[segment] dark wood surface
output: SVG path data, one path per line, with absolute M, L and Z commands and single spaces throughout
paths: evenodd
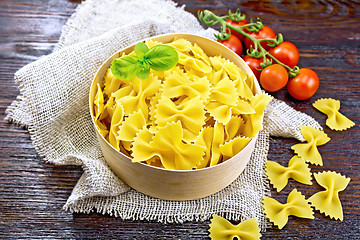
M 43 161 L 33 147 L 27 130 L 4 121 L 6 107 L 15 99 L 19 92 L 12 76 L 16 70 L 42 56 L 50 53 L 58 40 L 62 27 L 78 5 L 78 1 L 54 0 L 1 0 L 0 5 L 0 190 L 0 239 L 208 239 L 208 222 L 189 222 L 182 224 L 161 224 L 157 222 L 139 221 L 124 221 L 114 217 L 94 213 L 88 214 L 73 214 L 64 211 L 62 207 L 65 203 L 82 172 L 81 167 L 67 166 L 54 166 Z M 324 167 L 312 166 L 313 173 L 328 170 L 336 171 L 351 178 L 350 184 L 340 195 L 344 212 L 344 222 L 332 220 L 316 211 L 314 220 L 310 220 L 291 217 L 288 223 L 281 231 L 274 227 L 263 233 L 262 239 L 360 239 L 360 233 L 360 172 L 359 134 L 360 112 L 360 6 L 359 1 L 297 1 L 293 0 L 275 1 L 192 1 L 178 0 L 179 5 L 187 4 L 186 9 L 195 15 L 198 10 L 207 9 L 223 15 L 230 9 L 235 10 L 239 8 L 251 18 L 260 17 L 266 25 L 283 34 L 285 39 L 296 44 L 300 51 L 301 56 L 299 66 L 312 68 L 320 76 L 320 89 L 309 101 L 296 101 L 283 90 L 273 95 L 297 109 L 315 118 L 323 126 L 331 141 L 320 148 L 324 161 Z M 341 111 L 356 123 L 355 127 L 343 132 L 334 132 L 325 126 L 325 116 L 311 106 L 316 99 L 329 97 L 341 100 Z M 269 160 L 273 160 L 285 165 L 294 153 L 289 148 L 298 141 L 292 139 L 272 138 L 270 142 Z M 303 185 L 291 180 L 284 190 L 277 194 L 272 188 L 273 197 L 284 203 L 288 194 L 295 187 L 308 197 L 323 189 L 315 183 L 311 186 Z

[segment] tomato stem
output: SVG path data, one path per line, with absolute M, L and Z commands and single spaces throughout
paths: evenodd
M 274 47 L 278 45 L 283 42 L 283 38 L 280 33 L 277 38 L 271 39 L 257 39 L 252 36 L 243 30 L 244 29 L 250 32 L 257 32 L 264 26 L 258 17 L 257 22 L 253 22 L 240 26 L 234 26 L 224 20 L 227 19 L 232 18 L 231 11 L 229 11 L 229 14 L 221 17 L 215 14 L 208 10 L 198 11 L 198 16 L 199 20 L 210 26 L 217 24 L 221 24 L 221 35 L 215 35 L 216 38 L 223 41 L 225 37 L 229 38 L 229 32 L 225 32 L 229 29 L 233 30 L 241 34 L 252 41 L 254 44 L 253 50 L 250 46 L 250 51 L 247 51 L 247 53 L 250 57 L 254 57 L 258 58 L 263 57 L 262 69 L 270 65 L 274 62 L 281 65 L 287 69 L 289 73 L 289 77 L 294 77 L 299 73 L 299 68 L 296 66 L 292 68 L 285 64 L 281 62 L 268 52 L 260 43 L 267 41 L 269 46 Z M 236 12 L 240 15 L 240 10 Z

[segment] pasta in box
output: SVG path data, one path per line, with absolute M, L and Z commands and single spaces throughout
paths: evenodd
M 213 194 L 230 184 L 244 169 L 254 148 L 258 133 L 262 128 L 262 120 L 264 109 L 272 98 L 266 94 L 262 93 L 254 75 L 240 57 L 225 47 L 209 39 L 189 34 L 168 34 L 145 40 L 148 49 L 160 44 L 169 45 L 177 51 L 179 61 L 175 66 L 165 71 L 156 71 L 152 69 L 145 80 L 136 76 L 130 80 L 120 80 L 114 76 L 110 68 L 112 60 L 123 55 L 134 55 L 134 46 L 124 49 L 107 60 L 99 70 L 90 89 L 90 109 L 96 131 L 105 159 L 114 172 L 126 183 L 135 189 L 151 196 L 172 200 L 186 200 L 200 198 Z

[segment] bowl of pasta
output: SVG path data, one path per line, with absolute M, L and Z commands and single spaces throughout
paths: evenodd
M 165 71 L 150 69 L 145 79 L 135 76 L 128 80 L 121 80 L 115 76 L 111 67 L 114 60 L 124 56 L 135 56 L 134 45 L 121 50 L 105 61 L 98 71 L 91 86 L 89 97 L 89 104 L 92 120 L 101 149 L 106 161 L 115 174 L 128 185 L 138 191 L 157 198 L 169 200 L 190 200 L 202 198 L 215 193 L 228 186 L 239 176 L 246 166 L 254 149 L 258 134 L 262 127 L 262 120 L 265 107 L 271 99 L 269 95 L 262 93 L 259 85 L 251 70 L 239 56 L 224 46 L 210 39 L 190 34 L 168 34 L 150 38 L 144 41 L 147 50 L 159 45 L 169 46 L 176 50 L 178 60 L 174 66 Z

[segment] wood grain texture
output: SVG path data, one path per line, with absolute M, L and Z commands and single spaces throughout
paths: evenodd
M 60 35 L 62 26 L 74 11 L 79 1 L 51 0 L 9 0 L 0 2 L 0 201 L 0 239 L 199 239 L 208 239 L 208 222 L 190 222 L 182 224 L 163 224 L 145 221 L 124 221 L 114 217 L 94 213 L 88 214 L 72 214 L 61 210 L 82 172 L 81 167 L 71 166 L 56 166 L 46 163 L 38 155 L 33 147 L 27 130 L 4 121 L 6 107 L 15 99 L 19 92 L 13 78 L 15 71 L 30 62 L 51 52 Z M 336 171 L 351 178 L 349 185 L 340 195 L 344 211 L 344 222 L 334 221 L 316 211 L 314 220 L 291 217 L 288 223 L 281 231 L 273 227 L 263 234 L 262 239 L 359 239 L 360 233 L 360 172 L 359 130 L 360 116 L 360 5 L 358 1 L 317 1 L 313 0 L 299 1 L 294 0 L 272 1 L 224 1 L 178 0 L 179 5 L 186 4 L 186 9 L 195 15 L 198 10 L 207 9 L 223 15 L 230 9 L 234 10 L 239 7 L 245 13 L 254 19 L 258 16 L 268 25 L 284 35 L 285 39 L 297 45 L 300 51 L 300 67 L 310 67 L 316 71 L 321 81 L 319 91 L 308 101 L 297 101 L 290 97 L 284 89 L 272 95 L 285 101 L 296 109 L 312 116 L 323 126 L 332 141 L 319 148 L 325 162 L 323 167 L 311 166 L 314 173 L 329 170 Z M 317 99 L 327 97 L 335 98 L 341 101 L 341 112 L 354 121 L 356 126 L 344 132 L 334 132 L 325 126 L 325 116 L 313 108 L 311 104 Z M 293 153 L 290 147 L 298 142 L 293 139 L 271 138 L 268 159 L 286 165 Z M 303 185 L 290 180 L 286 188 L 279 193 L 272 189 L 272 196 L 283 203 L 292 189 L 296 188 L 308 197 L 323 189 L 315 183 L 311 186 Z

